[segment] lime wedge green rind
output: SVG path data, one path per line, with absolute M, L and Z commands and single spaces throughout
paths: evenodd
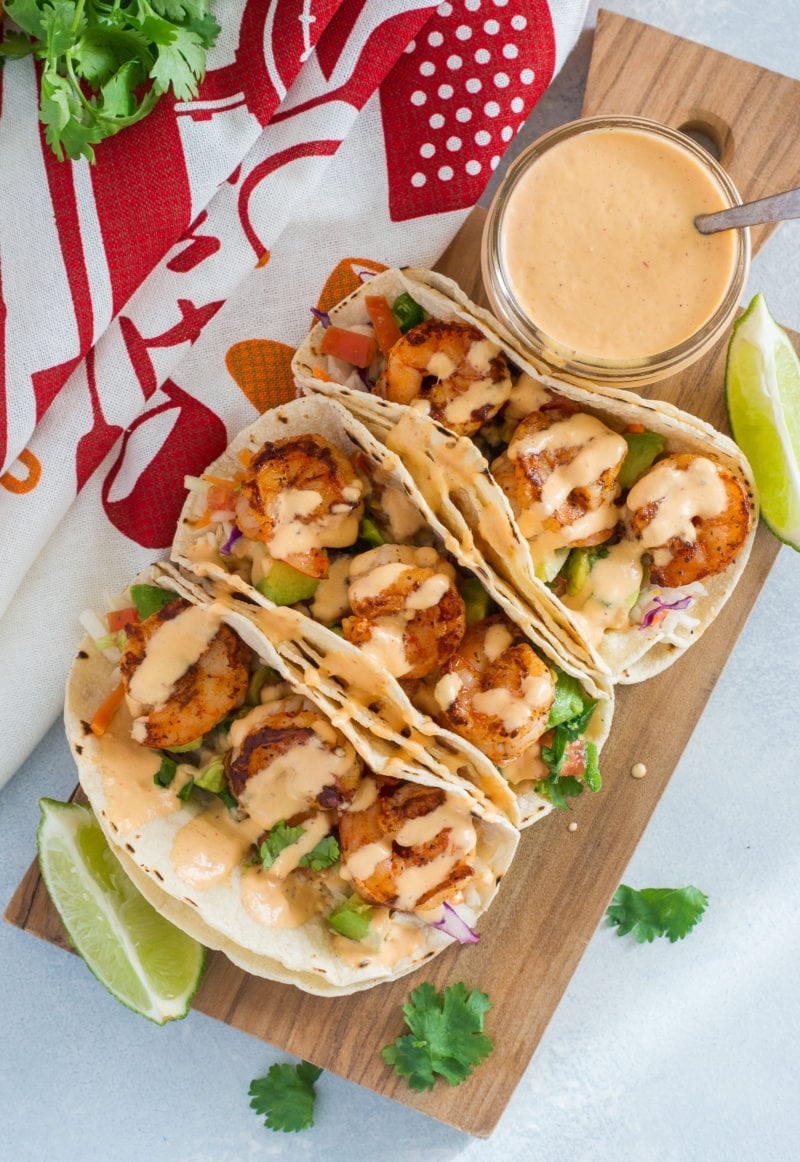
M 185 1016 L 203 977 L 206 949 L 164 918 L 144 899 L 122 870 L 90 808 L 43 798 L 40 802 L 42 817 L 37 836 L 41 874 L 64 925 L 71 943 L 100 982 L 124 1005 L 159 1025 Z
M 759 494 L 762 516 L 773 533 L 787 545 L 800 550 L 800 360 L 789 337 L 771 316 L 762 295 L 757 294 L 734 327 L 728 350 L 726 370 L 726 400 L 730 426 L 736 441 L 751 463 Z

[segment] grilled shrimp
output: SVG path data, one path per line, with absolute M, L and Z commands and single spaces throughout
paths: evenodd
M 578 412 L 567 400 L 555 400 L 552 405 L 529 413 L 517 426 L 505 453 L 496 459 L 491 466 L 493 475 L 507 496 L 524 536 L 532 540 L 544 533 L 571 547 L 598 545 L 608 539 L 614 530 L 619 515 L 614 503 L 620 491 L 617 478 L 627 451 L 626 440 L 593 416 Z
M 348 458 L 341 450 L 319 434 L 307 434 L 266 443 L 253 459 L 243 477 L 236 503 L 236 522 L 246 537 L 265 543 L 273 559 L 283 561 L 309 576 L 321 578 L 327 576 L 328 558 L 325 549 L 349 546 L 357 539 L 359 522 L 363 512 L 363 485 Z
M 268 830 L 277 822 L 313 811 L 336 809 L 353 797 L 361 775 L 362 762 L 349 742 L 308 700 L 298 695 L 290 695 L 260 705 L 232 724 L 230 734 L 232 745 L 225 758 L 225 773 L 230 790 L 242 808 Z
M 191 743 L 215 727 L 224 717 L 243 703 L 248 686 L 251 651 L 233 630 L 183 599 L 177 597 L 142 622 L 129 625 L 120 663 L 121 678 L 134 719 L 133 737 L 147 747 L 168 749 Z
M 340 813 L 339 832 L 344 874 L 350 877 L 358 894 L 371 903 L 409 911 L 434 908 L 446 899 L 454 899 L 474 873 L 473 867 L 477 838 L 467 802 L 453 797 L 443 787 L 432 787 L 381 776 L 364 778 L 359 794 L 351 806 Z
M 737 475 L 710 456 L 680 453 L 664 457 L 639 479 L 628 494 L 626 504 L 626 535 L 637 541 L 651 554 L 650 579 L 653 584 L 671 588 L 679 587 L 722 572 L 732 564 L 747 538 L 752 523 L 752 506 L 746 487 Z
M 419 398 L 428 401 L 432 417 L 460 435 L 471 435 L 497 414 L 511 395 L 512 382 L 507 362 L 499 347 L 470 324 L 429 318 L 411 329 L 391 347 L 386 368 L 375 385 L 375 393 L 392 402 L 408 404 Z
M 395 545 L 384 545 L 356 557 L 351 563 L 349 597 L 352 615 L 341 622 L 345 639 L 362 648 L 397 678 L 420 679 L 442 665 L 461 641 L 466 629 L 465 605 L 456 587 L 452 568 L 434 549 Z
M 539 657 L 518 628 L 501 613 L 474 624 L 467 632 L 460 646 L 443 667 L 433 694 L 440 708 L 440 722 L 480 748 L 495 764 L 504 764 L 520 757 L 547 729 L 549 713 L 554 699 L 555 683 L 551 670 Z

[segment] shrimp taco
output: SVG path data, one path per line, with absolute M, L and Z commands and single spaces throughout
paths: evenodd
M 303 390 L 341 400 L 387 446 L 400 453 L 437 517 L 462 546 L 476 548 L 561 642 L 561 651 L 585 666 L 603 669 L 617 682 L 638 682 L 664 669 L 703 633 L 727 600 L 746 564 L 756 530 L 757 512 L 752 474 L 737 446 L 706 423 L 663 402 L 650 402 L 611 387 L 588 388 L 555 377 L 517 348 L 502 324 L 469 300 L 451 280 L 424 270 L 390 270 L 375 277 L 320 319 L 296 354 L 292 368 Z
M 183 929 L 250 972 L 321 995 L 344 995 L 404 975 L 452 943 L 477 941 L 473 926 L 492 900 L 516 849 L 519 832 L 481 794 L 452 776 L 446 783 L 404 755 L 394 754 L 390 774 L 377 773 L 369 745 L 357 748 L 319 707 L 286 679 L 282 658 L 251 619 L 223 602 L 208 601 L 204 592 L 165 567 L 154 567 L 131 587 L 108 614 L 90 618 L 94 635 L 83 640 L 69 676 L 65 723 L 84 791 L 123 869 L 156 908 Z
M 599 789 L 598 753 L 611 725 L 612 698 L 607 678 L 560 655 L 557 641 L 474 549 L 459 545 L 435 516 L 401 462 L 340 405 L 309 397 L 272 410 L 243 432 L 192 486 L 173 547 L 173 561 L 228 593 L 275 646 L 292 681 L 320 703 L 343 730 L 361 729 L 391 752 L 408 755 L 442 781 L 467 781 L 518 825 L 525 826 L 587 787 Z

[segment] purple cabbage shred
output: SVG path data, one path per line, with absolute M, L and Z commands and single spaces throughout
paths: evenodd
M 223 555 L 229 555 L 233 546 L 242 535 L 242 531 L 238 526 L 234 525 L 230 535 L 225 544 L 221 547 L 220 552 Z
M 652 625 L 656 618 L 662 611 L 677 610 L 683 610 L 687 608 L 692 604 L 693 599 L 689 594 L 672 602 L 666 602 L 661 599 L 659 595 L 655 595 L 653 599 L 653 604 L 646 610 L 639 627 L 640 631 Z
M 331 324 L 331 320 L 328 313 L 317 308 L 313 307 L 310 310 L 312 314 L 317 320 L 326 330 Z
M 458 914 L 452 906 L 444 901 L 443 908 L 444 912 L 442 919 L 431 926 L 443 932 L 461 944 L 474 944 L 479 942 L 480 937 Z

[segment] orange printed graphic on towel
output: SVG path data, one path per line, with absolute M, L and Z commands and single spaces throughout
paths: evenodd
M 230 375 L 260 414 L 295 397 L 296 392 L 291 370 L 291 361 L 295 353 L 292 347 L 271 339 L 253 338 L 235 343 L 226 353 L 226 365 Z M 354 291 L 372 276 L 387 269 L 385 265 L 370 259 L 350 257 L 340 260 L 324 283 L 317 305 L 319 310 L 326 311 Z M 314 325 L 313 316 L 309 322 Z
M 235 344 L 226 352 L 226 366 L 231 376 L 255 408 L 262 413 L 295 397 L 294 383 L 291 371 L 291 361 L 294 354 L 294 348 L 276 341 L 263 339 L 248 339 Z
M 22 494 L 30 492 L 35 489 L 41 477 L 42 469 L 41 463 L 37 457 L 26 448 L 19 455 L 16 462 L 24 468 L 28 474 L 24 477 L 15 476 L 10 469 L 0 477 L 0 485 L 8 491 L 17 494 Z
M 327 311 L 356 290 L 373 275 L 381 272 L 387 269 L 386 265 L 369 259 L 351 257 L 342 259 L 327 278 L 317 304 L 318 310 Z M 315 322 L 312 318 L 311 325 Z

